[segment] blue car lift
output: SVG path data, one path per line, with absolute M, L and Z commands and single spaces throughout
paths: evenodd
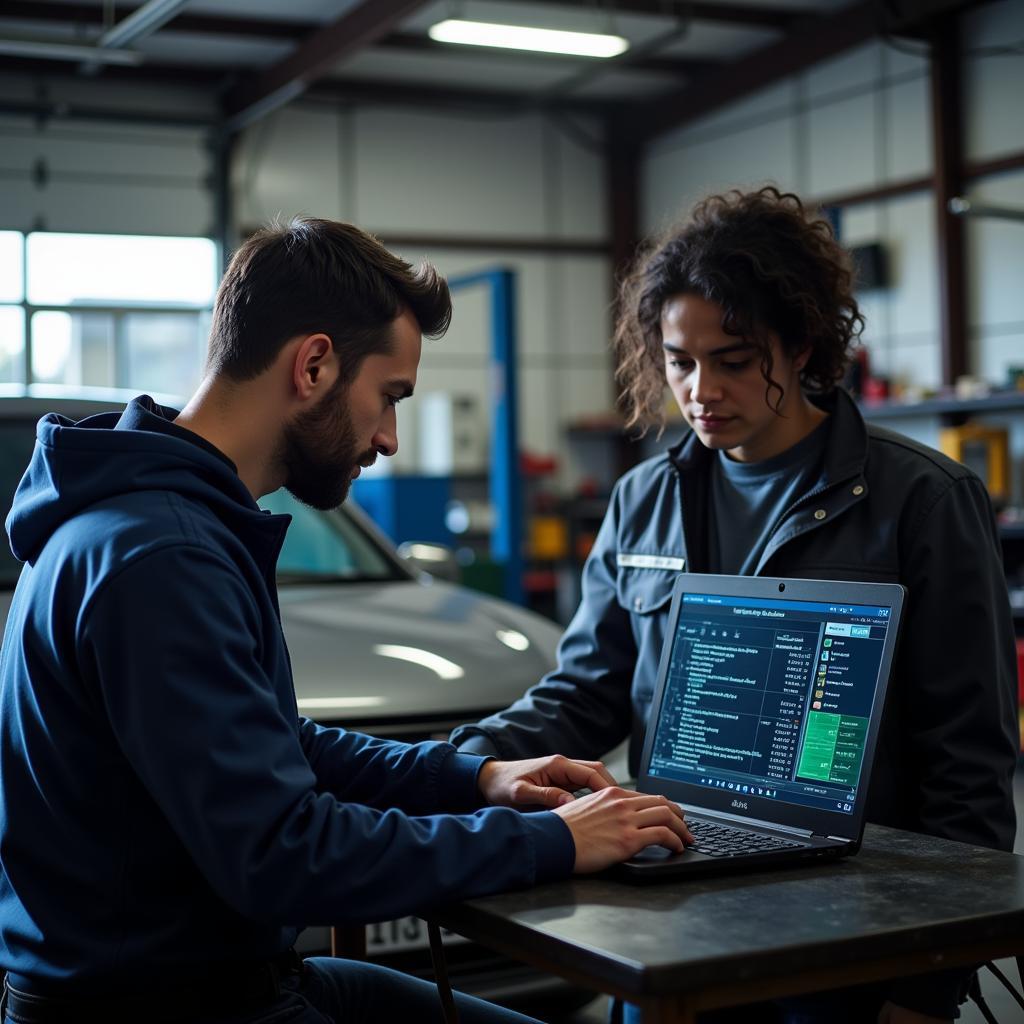
M 489 490 L 495 513 L 490 543 L 491 557 L 504 566 L 504 597 L 521 605 L 524 599 L 522 542 L 522 491 L 518 457 L 518 430 L 515 271 L 508 269 L 496 268 L 449 279 L 449 288 L 454 291 L 482 284 L 489 289 L 492 345 L 491 362 L 491 428 Z

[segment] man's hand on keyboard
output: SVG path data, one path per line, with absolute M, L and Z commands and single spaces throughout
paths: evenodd
M 489 761 L 482 766 L 478 778 L 478 786 L 490 804 L 522 808 L 527 807 L 553 808 L 573 802 L 573 791 L 585 788 L 596 792 L 617 783 L 601 761 L 572 760 L 559 754 L 535 759 L 515 761 Z
M 661 845 L 675 852 L 681 852 L 694 840 L 686 824 L 682 810 L 674 803 L 661 796 L 631 792 L 617 787 L 608 787 L 555 808 L 554 812 L 563 818 L 572 833 L 576 848 L 575 873 L 587 873 L 601 870 L 630 857 L 649 845 Z

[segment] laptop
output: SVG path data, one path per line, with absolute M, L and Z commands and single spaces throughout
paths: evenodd
M 636 789 L 665 796 L 682 806 L 696 843 L 680 855 L 655 845 L 616 867 L 616 874 L 630 881 L 651 881 L 684 874 L 747 870 L 769 865 L 853 855 L 861 845 L 869 780 L 898 633 L 906 589 L 892 584 L 681 574 L 676 581 Z

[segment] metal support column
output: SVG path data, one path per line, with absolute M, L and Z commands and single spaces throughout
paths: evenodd
M 521 604 L 524 600 L 522 539 L 523 499 L 518 460 L 518 377 L 516 363 L 517 350 L 515 288 L 515 273 L 509 270 L 495 270 L 492 275 L 492 391 L 493 397 L 490 484 L 491 497 L 496 513 L 491 542 L 493 556 L 505 563 L 505 598 Z
M 631 266 L 635 257 L 640 236 L 639 219 L 639 174 L 641 149 L 613 119 L 608 126 L 608 139 L 606 151 L 607 205 L 611 235 L 611 250 L 613 295 L 617 293 L 618 284 Z
M 489 484 L 491 502 L 494 508 L 494 524 L 491 535 L 491 557 L 504 566 L 504 596 L 510 601 L 522 604 L 524 599 L 523 580 L 523 495 L 518 459 L 518 386 L 517 359 L 516 276 L 513 270 L 500 268 L 448 280 L 452 291 L 481 283 L 489 288 L 492 344 L 491 373 L 491 430 Z
M 235 245 L 235 234 L 233 224 L 233 208 L 230 175 L 235 136 L 222 126 L 211 131 L 209 142 L 213 160 L 212 187 L 214 206 L 214 237 L 217 244 L 221 273 L 225 272 Z
M 950 200 L 964 193 L 963 155 L 962 74 L 957 16 L 953 14 L 937 20 L 931 34 L 931 103 L 933 134 L 934 181 L 939 279 L 940 330 L 943 384 L 951 386 L 968 371 L 967 342 L 965 229 L 963 221 L 950 210 Z

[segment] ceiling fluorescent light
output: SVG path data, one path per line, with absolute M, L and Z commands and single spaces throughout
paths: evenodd
M 428 31 L 430 38 L 441 42 L 603 58 L 614 57 L 626 51 L 630 45 L 626 39 L 613 35 L 544 29 L 520 26 L 450 19 L 434 24 Z
M 60 43 L 47 41 L 0 39 L 0 55 L 44 59 L 76 61 L 93 61 L 97 63 L 137 66 L 143 61 L 143 55 L 135 51 L 101 49 L 90 46 Z

